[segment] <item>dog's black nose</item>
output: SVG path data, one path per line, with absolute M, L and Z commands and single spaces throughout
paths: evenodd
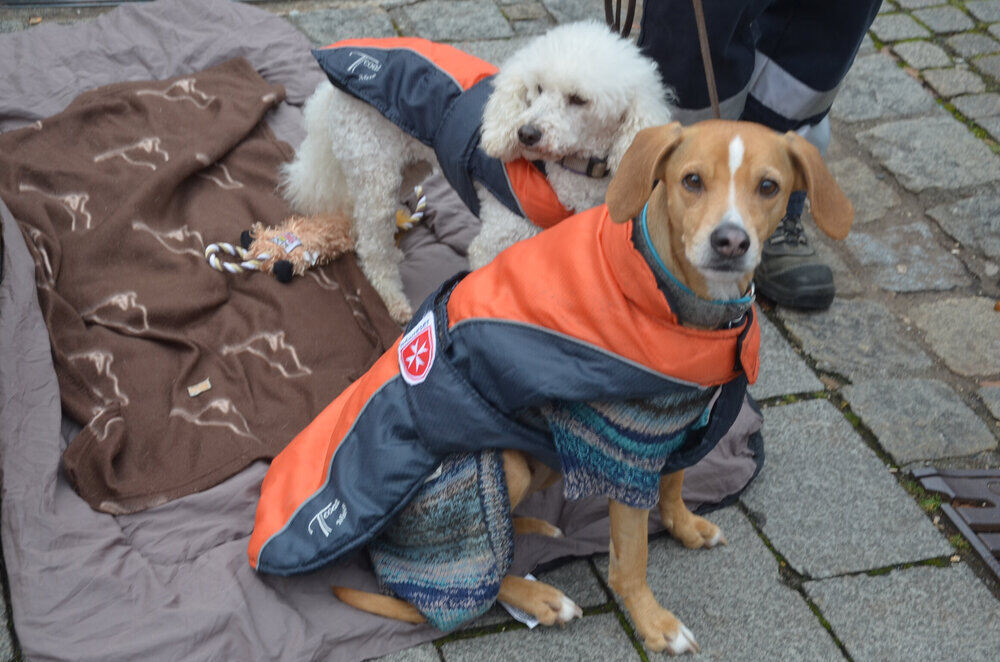
M 521 126 L 518 130 L 518 138 L 525 146 L 531 146 L 537 143 L 541 138 L 541 131 L 533 125 L 527 124 Z
M 710 235 L 710 242 L 713 249 L 720 256 L 726 258 L 740 257 L 746 253 L 750 246 L 750 239 L 747 233 L 740 227 L 732 223 L 724 223 L 717 227 Z

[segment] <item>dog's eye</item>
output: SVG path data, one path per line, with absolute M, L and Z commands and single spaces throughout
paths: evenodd
M 689 173 L 683 177 L 682 184 L 688 191 L 695 192 L 700 192 L 703 188 L 703 183 L 701 177 L 696 173 Z
M 536 93 L 537 95 L 541 95 L 543 93 L 543 89 L 541 85 L 536 85 Z
M 779 192 L 779 185 L 773 180 L 765 178 L 761 180 L 758 187 L 758 191 L 762 196 L 768 198 L 773 197 Z
M 567 96 L 567 100 L 570 105 L 574 105 L 581 106 L 587 104 L 587 100 L 576 94 L 571 94 Z

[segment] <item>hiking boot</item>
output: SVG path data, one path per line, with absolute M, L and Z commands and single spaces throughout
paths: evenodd
M 761 262 L 754 274 L 758 292 L 778 304 L 790 308 L 812 310 L 823 310 L 831 305 L 835 292 L 832 270 L 820 261 L 804 234 L 801 217 L 806 197 L 805 191 L 795 191 L 790 196 L 786 213 L 775 232 L 765 243 L 762 250 Z

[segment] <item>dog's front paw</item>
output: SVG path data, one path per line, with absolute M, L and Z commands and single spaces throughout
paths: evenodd
M 727 545 L 727 540 L 718 526 L 702 517 L 686 512 L 672 518 L 664 516 L 664 524 L 671 535 L 689 549 L 705 548 L 712 548 L 719 544 Z
M 632 613 L 638 632 L 643 638 L 647 648 L 654 651 L 666 651 L 672 655 L 678 655 L 690 652 L 698 652 L 700 649 L 691 631 L 669 611 L 659 606 L 644 610 L 640 614 Z

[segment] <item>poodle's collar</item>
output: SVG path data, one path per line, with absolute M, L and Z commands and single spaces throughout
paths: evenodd
M 593 156 L 588 158 L 573 156 L 566 156 L 557 163 L 564 168 L 572 172 L 592 178 L 599 179 L 607 177 L 610 173 L 607 161 L 607 157 L 601 158 Z

